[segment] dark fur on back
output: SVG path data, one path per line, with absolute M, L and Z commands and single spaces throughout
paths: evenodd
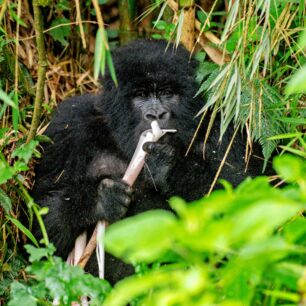
M 46 132 L 49 137 L 53 140 L 53 144 L 44 145 L 43 159 L 36 170 L 36 182 L 33 192 L 34 197 L 40 205 L 49 207 L 49 212 L 44 219 L 50 239 L 57 246 L 57 254 L 65 258 L 73 247 L 75 239 L 86 229 L 90 229 L 105 215 L 97 213 L 100 183 L 105 178 L 110 178 L 117 182 L 123 175 L 137 144 L 140 133 L 150 127 L 149 123 L 143 120 L 140 112 L 130 103 L 136 88 L 149 87 L 153 84 L 170 85 L 179 96 L 179 103 L 171 108 L 172 116 L 168 126 L 178 130 L 177 134 L 164 138 L 165 152 L 157 152 L 158 156 L 150 155 L 147 161 L 151 173 L 146 168 L 136 181 L 134 199 L 127 212 L 128 216 L 150 209 L 159 208 L 168 209 L 167 200 L 171 195 L 178 195 L 190 201 L 201 197 L 208 191 L 233 134 L 233 129 L 229 128 L 221 144 L 219 140 L 219 121 L 216 120 L 206 147 L 206 159 L 203 159 L 202 148 L 206 123 L 202 128 L 189 155 L 185 157 L 187 148 L 198 123 L 194 116 L 203 105 L 203 100 L 194 98 L 198 88 L 194 80 L 196 62 L 190 58 L 189 54 L 182 46 L 177 49 L 163 41 L 152 41 L 145 40 L 134 42 L 114 52 L 113 56 L 119 87 L 115 86 L 109 75 L 105 76 L 103 93 L 97 96 L 89 95 L 71 98 L 60 104 Z M 245 140 L 243 134 L 237 134 L 231 151 L 220 176 L 236 185 L 248 175 L 254 176 L 260 174 L 263 164 L 256 159 L 251 159 L 247 173 L 244 172 Z M 106 279 L 114 282 L 131 272 L 131 268 L 108 256 L 106 264 Z M 111 196 L 103 191 L 111 201 L 111 208 L 116 205 L 116 192 Z M 170 146 L 176 154 L 168 154 Z M 111 221 L 120 218 L 112 214 Z

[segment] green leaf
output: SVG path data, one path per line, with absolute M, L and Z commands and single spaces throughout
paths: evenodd
M 174 215 L 169 212 L 160 210 L 146 212 L 133 217 L 127 218 L 108 227 L 106 232 L 105 243 L 106 249 L 114 255 L 130 262 L 151 262 L 158 259 L 170 247 L 172 239 L 170 238 L 169 233 L 174 233 L 176 226 L 176 220 Z
M 96 35 L 95 51 L 94 56 L 94 78 L 97 80 L 99 76 L 99 74 L 101 70 L 102 63 L 101 62 L 103 58 L 103 52 L 105 52 L 105 47 L 102 40 L 102 35 L 101 31 L 103 31 L 99 28 Z M 104 73 L 103 71 L 102 76 Z
M 299 136 L 306 136 L 306 133 L 298 132 L 294 132 L 296 133 L 288 133 L 276 135 L 268 138 L 268 140 L 285 139 L 291 138 L 295 138 Z
M 14 167 L 13 167 L 15 172 L 27 171 L 29 169 L 26 163 L 22 161 L 19 160 L 14 163 Z
M 292 117 L 294 118 L 286 117 L 283 117 L 279 118 L 275 118 L 275 119 L 283 122 L 288 123 L 295 125 L 304 125 L 306 124 L 306 120 L 305 118 L 301 118 L 295 117 L 297 118 Z
M 1 160 L 0 161 L 0 185 L 6 182 L 10 179 L 15 175 L 15 173 L 14 169 L 10 167 L 5 163 Z
M 69 37 L 71 30 L 71 26 L 69 25 L 70 21 L 69 19 L 65 18 L 58 18 L 60 19 L 56 19 L 51 22 L 51 27 L 52 29 L 48 32 L 52 37 L 54 40 L 60 42 L 64 47 L 68 45 L 67 37 L 68 38 Z
M 110 73 L 111 76 L 116 86 L 118 86 L 118 81 L 116 75 L 115 69 L 113 63 L 113 62 L 110 51 L 108 50 L 106 50 L 106 62 L 107 62 Z
M 12 157 L 18 157 L 27 164 L 31 158 L 34 153 L 36 146 L 37 148 L 38 142 L 39 141 L 33 140 L 32 140 L 28 143 L 23 144 L 14 150 L 12 154 Z
M 306 158 L 306 152 L 298 149 L 295 149 L 289 146 L 278 146 L 283 149 L 283 150 L 296 155 L 301 157 Z
M 289 82 L 286 88 L 286 94 L 289 95 L 293 93 L 305 93 L 306 91 L 306 66 L 304 66 L 298 70 L 293 76 Z
M 274 168 L 277 172 L 285 181 L 290 182 L 295 182 L 299 180 L 304 178 L 305 180 L 306 166 L 306 162 L 298 157 L 292 155 L 286 154 L 281 156 L 277 156 L 273 161 L 273 166 Z
M 17 227 L 38 247 L 39 245 L 36 239 L 30 231 L 18 220 L 14 218 L 7 216 L 8 219 Z
M 12 207 L 11 199 L 9 197 L 0 187 L 0 204 L 7 214 L 8 214 Z
M 284 234 L 287 240 L 293 243 L 294 242 L 302 241 L 306 241 L 306 218 L 301 216 L 300 216 L 288 223 L 284 228 Z
M 306 47 L 306 29 L 305 29 L 300 36 L 299 40 L 298 42 L 301 47 L 302 48 Z
M 11 107 L 16 109 L 17 108 L 13 100 L 1 89 L 0 90 L 0 100 L 4 101 L 3 102 Z
M 18 306 L 22 305 L 31 306 L 37 306 L 37 299 L 33 296 L 30 288 L 18 282 L 13 282 L 11 286 L 11 291 L 10 296 L 11 298 L 9 302 L 8 301 L 8 306 Z
M 55 250 L 55 247 L 51 244 L 49 244 L 47 248 L 39 248 L 28 244 L 29 245 L 25 245 L 25 248 L 30 255 L 29 260 L 31 261 L 29 262 L 34 262 L 39 261 L 43 258 L 53 254 Z

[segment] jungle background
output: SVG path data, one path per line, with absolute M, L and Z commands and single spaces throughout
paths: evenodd
M 52 305 L 54 297 L 61 305 L 69 305 L 83 296 L 89 296 L 91 305 L 218 305 L 306 305 L 306 223 L 305 219 L 306 191 L 306 158 L 305 113 L 306 69 L 305 62 L 306 34 L 305 30 L 306 3 L 302 0 L 166 0 L 117 0 L 58 0 L 0 0 L 0 213 L 0 305 Z M 112 289 L 107 282 L 86 274 L 79 268 L 69 266 L 53 255 L 54 250 L 47 238 L 39 243 L 31 233 L 32 219 L 37 218 L 43 230 L 42 215 L 48 213 L 36 205 L 29 193 L 35 181 L 34 167 L 41 157 L 40 142 L 49 141 L 43 134 L 57 104 L 70 96 L 86 93 L 96 93 L 103 89 L 97 77 L 108 68 L 116 82 L 115 72 L 112 65 L 111 50 L 136 38 L 167 39 L 177 45 L 181 43 L 201 62 L 196 76 L 199 86 L 198 95 L 203 95 L 203 105 L 199 106 L 199 123 L 206 119 L 207 109 L 212 116 L 205 135 L 197 135 L 207 141 L 210 127 L 217 113 L 221 116 L 220 139 L 232 121 L 237 131 L 243 127 L 248 134 L 246 161 L 251 152 L 253 140 L 261 143 L 266 164 L 272 162 L 276 173 L 273 177 L 261 177 L 247 180 L 234 190 L 226 181 L 223 190 L 213 191 L 220 171 L 216 174 L 209 196 L 187 205 L 182 199 L 174 198 L 169 203 L 178 216 L 159 211 L 149 212 L 110 227 L 106 236 L 106 249 L 117 256 L 135 264 L 137 274 L 120 282 Z M 225 155 L 219 170 L 227 160 Z

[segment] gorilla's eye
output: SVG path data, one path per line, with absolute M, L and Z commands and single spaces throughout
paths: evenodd
M 161 95 L 164 96 L 168 97 L 172 97 L 174 94 L 173 90 L 171 88 L 167 88 L 163 90 L 162 89 Z
M 149 95 L 147 90 L 145 89 L 140 89 L 136 91 L 135 94 L 136 97 L 140 97 L 145 98 L 149 96 L 147 95 Z

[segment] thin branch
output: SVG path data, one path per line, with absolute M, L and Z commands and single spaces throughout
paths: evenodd
M 36 36 L 36 42 L 38 53 L 38 75 L 36 87 L 36 94 L 34 104 L 34 109 L 33 116 L 29 133 L 27 139 L 27 143 L 31 141 L 35 137 L 38 126 L 40 121 L 41 113 L 41 108 L 44 96 L 44 85 L 47 66 L 48 66 L 47 61 L 44 41 L 43 24 L 41 12 L 38 1 L 36 0 L 33 3 L 34 21 L 34 25 Z
M 98 232 L 97 225 L 85 249 L 83 254 L 78 263 L 78 265 L 84 269 L 88 261 L 96 248 L 97 244 L 97 230 Z
M 233 135 L 229 144 L 222 160 L 216 174 L 212 184 L 211 185 L 207 195 L 211 195 L 210 194 L 213 190 L 220 174 L 222 170 L 226 160 L 231 148 L 238 130 L 239 128 L 239 126 L 238 125 Z
M 84 30 L 81 18 L 81 14 L 80 1 L 78 0 L 75 1 L 76 7 L 76 12 L 77 14 L 76 19 L 77 23 L 79 26 L 82 42 L 83 48 L 86 49 L 86 38 L 85 40 Z
M 19 22 L 21 14 L 21 0 L 19 0 L 18 3 L 17 11 L 17 15 L 18 19 L 17 18 L 16 36 L 16 42 L 15 61 L 15 78 L 14 87 L 15 95 L 18 96 L 18 92 L 19 70 L 19 63 L 18 59 L 19 49 L 19 36 L 20 22 Z
M 99 5 L 98 1 L 96 0 L 92 0 L 93 5 L 96 13 L 96 17 L 97 19 L 98 25 L 102 32 L 103 34 L 105 31 L 104 23 L 103 19 Z M 106 50 L 109 50 L 109 46 L 106 38 L 105 35 L 102 35 L 102 38 L 104 46 Z

